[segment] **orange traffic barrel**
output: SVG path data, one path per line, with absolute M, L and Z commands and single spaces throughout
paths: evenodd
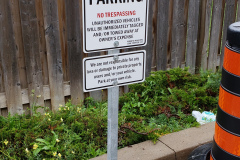
M 210 160 L 240 160 L 240 22 L 232 23 L 228 28 L 226 46 L 225 44 L 224 58 L 222 72 L 222 77 L 220 89 L 219 94 L 219 102 L 216 121 L 215 132 L 213 143 L 213 147 L 212 147 Z

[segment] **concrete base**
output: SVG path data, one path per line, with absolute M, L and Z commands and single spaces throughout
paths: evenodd
M 154 145 L 151 141 L 147 141 L 137 144 L 133 145 L 130 147 L 126 147 L 122 149 L 118 150 L 118 160 L 186 160 L 192 151 L 200 145 L 212 142 L 214 133 L 215 126 L 215 122 L 212 122 L 201 126 L 197 128 L 196 127 L 173 133 L 161 137 L 158 142 Z M 107 154 L 101 156 L 91 159 L 92 160 L 107 160 Z

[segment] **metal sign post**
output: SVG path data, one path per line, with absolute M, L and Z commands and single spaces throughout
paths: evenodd
M 113 87 L 108 89 L 108 124 L 107 143 L 107 160 L 117 160 L 118 139 L 118 117 L 119 99 L 119 87 L 117 86 Z M 108 51 L 108 55 L 113 54 L 119 53 L 119 50 L 110 50 L 112 51 Z M 114 82 L 116 86 L 117 83 L 118 82 Z
M 138 47 L 147 45 L 148 15 L 149 0 L 138 0 L 124 1 L 118 0 L 112 1 L 103 1 L 82 0 L 83 10 L 82 8 L 83 32 L 83 51 L 86 53 L 98 52 L 103 51 L 108 51 L 108 55 L 88 58 L 84 58 L 83 63 L 83 80 L 84 92 L 86 92 L 108 88 L 108 122 L 107 145 L 107 160 L 117 160 L 118 138 L 118 130 L 119 86 L 142 82 L 145 80 L 145 75 L 146 51 L 140 51 L 128 52 L 119 54 L 121 49 Z

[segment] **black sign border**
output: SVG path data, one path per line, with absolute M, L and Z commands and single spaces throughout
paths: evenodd
M 100 87 L 93 88 L 89 89 L 87 89 L 86 84 L 86 62 L 87 60 L 100 59 L 102 58 L 115 57 L 113 56 L 117 54 L 113 54 L 111 55 L 102 56 L 94 57 L 89 57 L 85 60 L 82 61 L 84 61 L 83 66 L 84 64 L 84 70 L 83 74 L 84 82 L 83 87 L 84 85 L 84 92 L 89 92 L 98 90 L 105 89 L 112 87 L 114 87 L 114 85 L 108 85 Z M 132 81 L 125 83 L 118 83 L 117 86 L 121 86 L 129 84 L 131 84 L 139 82 L 143 82 L 145 79 L 146 61 L 146 51 L 140 50 L 142 51 L 128 52 L 124 53 L 120 53 L 118 54 L 119 58 L 121 56 L 134 54 L 143 53 L 143 74 L 142 74 L 143 76 L 141 80 Z

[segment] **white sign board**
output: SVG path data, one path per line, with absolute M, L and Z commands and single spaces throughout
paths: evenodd
M 143 46 L 147 44 L 148 5 L 148 0 L 82 0 L 83 10 L 83 48 L 85 53 L 104 51 L 114 49 L 130 48 L 135 47 Z
M 137 51 L 133 52 L 129 52 L 113 55 L 100 56 L 94 57 L 84 58 L 83 63 L 83 80 L 84 92 L 87 92 L 97 90 L 104 89 L 116 86 L 120 86 L 130 84 L 142 82 L 145 80 L 145 76 L 146 52 L 144 51 Z

